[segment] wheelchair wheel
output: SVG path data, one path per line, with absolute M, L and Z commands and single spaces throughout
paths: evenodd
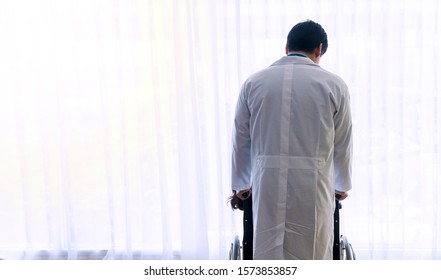
M 352 246 L 348 241 L 346 237 L 347 236 L 341 235 L 340 240 L 340 259 L 343 260 L 354 260 L 356 259 Z
M 229 255 L 229 260 L 241 260 L 241 249 L 239 236 L 236 235 L 234 241 L 231 243 Z

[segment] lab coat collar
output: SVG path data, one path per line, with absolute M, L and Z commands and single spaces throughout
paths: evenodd
M 315 66 L 320 67 L 318 64 L 314 63 L 311 59 L 307 57 L 293 56 L 285 56 L 283 57 L 272 64 L 270 65 L 273 66 L 279 65 L 294 64 L 301 64 Z

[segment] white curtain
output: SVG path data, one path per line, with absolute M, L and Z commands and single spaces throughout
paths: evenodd
M 185 0 L 63 0 L 0 0 L 0 221 L 0 258 L 11 259 L 226 259 L 233 236 L 241 232 L 241 213 L 229 210 L 226 199 L 230 192 L 230 142 L 233 114 L 240 85 L 248 75 L 267 66 L 283 55 L 287 34 L 295 23 L 308 19 L 321 23 L 328 33 L 330 47 L 321 62 L 322 67 L 340 75 L 351 89 L 354 126 L 354 187 L 342 208 L 342 231 L 352 244 L 358 259 L 441 259 L 441 87 L 441 4 L 436 0 L 334 0 L 297 1 L 279 0 Z

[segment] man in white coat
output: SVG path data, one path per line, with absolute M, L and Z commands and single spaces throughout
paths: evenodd
M 348 87 L 341 78 L 319 67 L 320 58 L 326 51 L 328 45 L 326 33 L 319 24 L 308 20 L 294 26 L 287 37 L 286 55 L 267 68 L 249 77 L 242 86 L 236 109 L 233 134 L 232 171 L 232 189 L 242 200 L 252 191 L 253 201 L 254 244 L 253 253 L 254 259 L 332 259 L 334 198 L 336 193 L 341 195 L 341 199 L 345 199 L 351 187 L 352 127 Z

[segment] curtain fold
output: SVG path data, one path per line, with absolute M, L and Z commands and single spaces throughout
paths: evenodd
M 9 259 L 226 259 L 234 236 L 242 233 L 241 214 L 228 208 L 227 198 L 230 193 L 230 139 L 235 106 L 241 84 L 247 77 L 283 56 L 287 34 L 295 23 L 308 19 L 318 21 L 328 33 L 329 48 L 321 61 L 321 66 L 341 76 L 350 87 L 354 128 L 354 188 L 343 204 L 341 231 L 349 238 L 359 259 L 441 259 L 440 201 L 441 173 L 441 97 L 440 92 L 441 4 L 435 0 L 393 0 L 277 1 L 134 0 L 58 1 L 0 0 L 0 116 L 0 258 Z

